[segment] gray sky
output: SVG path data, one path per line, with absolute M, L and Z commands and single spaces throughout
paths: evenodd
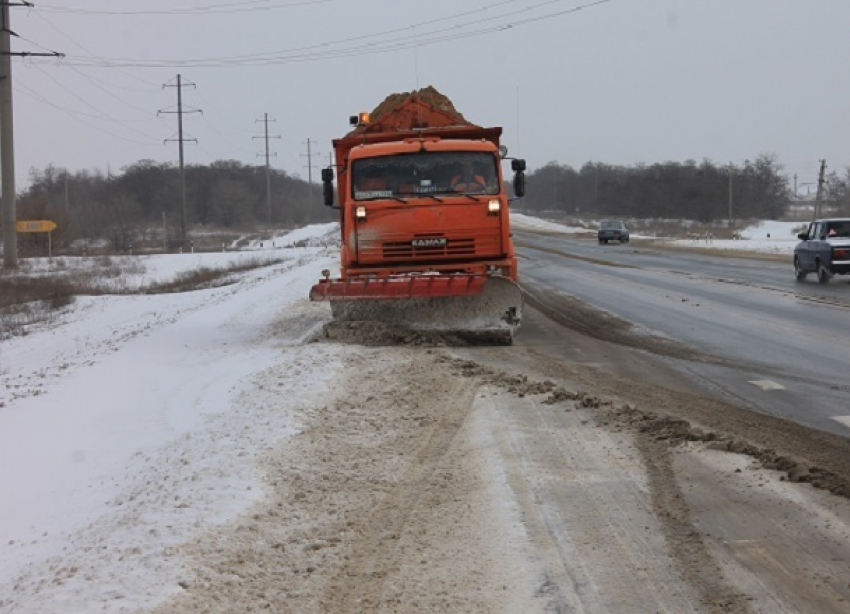
M 184 105 L 204 112 L 184 116 L 185 137 L 199 140 L 185 145 L 186 163 L 207 163 L 217 159 L 236 159 L 248 164 L 263 164 L 260 120 L 265 112 L 278 121 L 270 125 L 275 167 L 306 177 L 307 138 L 314 140 L 315 166 L 326 161 L 332 139 L 348 131 L 348 115 L 375 107 L 387 94 L 432 84 L 450 97 L 465 116 L 477 124 L 503 126 L 510 153 L 520 153 L 533 169 L 553 160 L 579 168 L 586 161 L 627 164 L 708 159 L 739 164 L 763 153 L 776 154 L 790 176 L 798 172 L 800 183 L 815 181 L 820 158 L 843 175 L 850 162 L 850 5 L 847 0 L 590 0 L 200 0 L 34 0 L 35 9 L 12 8 L 13 51 L 59 50 L 66 59 L 14 59 L 16 172 L 19 190 L 29 184 L 29 167 L 117 170 L 142 158 L 177 162 L 177 144 L 162 141 L 176 136 L 177 116 L 157 114 L 157 110 L 176 110 L 176 89 L 161 87 L 179 74 L 197 87 L 184 89 Z

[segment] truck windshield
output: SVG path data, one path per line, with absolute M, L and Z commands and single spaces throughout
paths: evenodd
M 420 196 L 449 196 L 459 194 L 470 194 L 494 195 L 499 193 L 498 176 L 495 155 L 485 152 L 423 152 L 425 153 L 405 154 L 359 159 L 353 162 L 352 176 L 353 198 L 358 201 L 391 198 L 404 198 Z

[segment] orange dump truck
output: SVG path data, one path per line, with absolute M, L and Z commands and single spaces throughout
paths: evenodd
M 499 143 L 502 128 L 484 128 L 467 121 L 444 96 L 431 87 L 410 93 L 391 95 L 370 114 L 362 113 L 350 119 L 354 129 L 342 138 L 334 140 L 337 204 L 334 198 L 334 168 L 325 168 L 322 173 L 325 205 L 338 207 L 342 241 L 340 277 L 333 279 L 328 270 L 309 294 L 312 301 L 329 301 L 335 319 L 380 321 L 416 330 L 436 330 L 494 343 L 511 343 L 522 314 L 523 298 L 517 282 L 517 263 L 510 230 L 508 204 L 501 164 L 507 152 Z M 523 195 L 525 161 L 511 158 L 515 195 Z

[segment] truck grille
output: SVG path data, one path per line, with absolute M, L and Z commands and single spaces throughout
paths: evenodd
M 414 246 L 414 240 L 383 242 L 382 247 L 383 258 L 390 261 L 420 258 L 475 256 L 475 238 L 449 238 L 444 245 L 422 245 Z M 414 239 L 430 239 L 443 238 L 438 235 L 415 235 Z

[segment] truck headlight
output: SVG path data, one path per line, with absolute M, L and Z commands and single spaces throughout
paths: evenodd
M 366 218 L 366 207 L 364 206 L 357 206 L 355 212 L 356 219 L 361 220 L 365 220 Z
M 497 214 L 500 210 L 500 200 L 490 200 L 488 204 L 488 213 L 493 214 Z

